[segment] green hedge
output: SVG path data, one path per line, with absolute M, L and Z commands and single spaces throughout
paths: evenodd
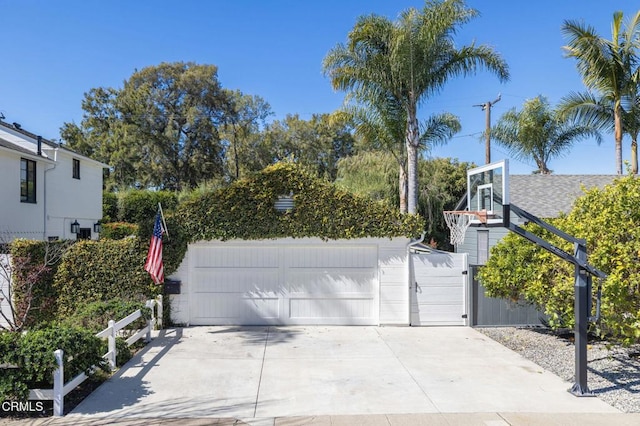
M 71 315 L 61 320 L 65 325 L 83 328 L 94 333 L 98 333 L 106 328 L 109 320 L 117 321 L 129 315 L 139 309 L 143 316 L 129 325 L 124 329 L 129 330 L 137 330 L 145 327 L 147 322 L 151 317 L 151 310 L 145 306 L 145 302 L 128 301 L 120 298 L 106 301 L 97 301 L 83 304 Z
M 109 223 L 104 223 L 102 226 L 102 232 L 99 237 L 102 239 L 115 239 L 115 240 L 137 235 L 139 231 L 139 225 L 125 222 L 113 222 Z
M 52 252 L 63 249 L 67 242 L 46 242 L 18 239 L 11 242 L 12 270 L 12 291 L 18 317 L 24 316 L 25 308 L 29 310 L 25 327 L 55 319 L 57 294 L 53 286 L 53 278 L 57 270 L 58 263 L 51 261 L 49 265 L 45 265 L 45 252 L 48 251 L 48 258 L 50 259 Z
M 9 400 L 27 400 L 29 388 L 51 388 L 53 384 L 52 375 L 57 366 L 53 352 L 61 348 L 64 352 L 64 371 L 65 383 L 82 372 L 93 374 L 89 369 L 93 366 L 106 369 L 106 364 L 102 357 L 103 342 L 88 331 L 79 328 L 56 325 L 40 329 L 32 330 L 26 333 L 0 332 L 0 363 L 11 368 L 3 368 L 0 375 L 0 401 Z
M 138 238 L 129 238 L 121 240 L 80 241 L 73 245 L 64 256 L 54 280 L 54 288 L 58 295 L 58 315 L 62 317 L 73 314 L 76 310 L 91 302 L 97 301 L 124 300 L 143 301 L 158 294 L 160 287 L 153 284 L 148 274 L 143 268 L 146 258 L 148 243 L 142 243 Z
M 178 204 L 178 197 L 177 193 L 165 191 L 133 190 L 129 190 L 119 194 L 118 200 L 118 220 L 121 221 L 135 224 L 147 221 L 150 218 L 154 218 L 158 209 L 158 203 L 161 203 L 163 209 L 165 214 L 170 212 L 176 208 Z
M 352 194 L 313 176 L 291 163 L 279 163 L 269 167 L 247 179 L 237 181 L 228 187 L 197 196 L 179 206 L 175 215 L 190 241 L 221 239 L 263 239 L 289 237 L 320 237 L 326 239 L 345 239 L 369 237 L 419 236 L 422 230 L 422 219 L 415 215 L 403 215 L 386 204 Z M 292 194 L 295 206 L 292 211 L 285 213 L 276 211 L 274 204 L 279 196 Z

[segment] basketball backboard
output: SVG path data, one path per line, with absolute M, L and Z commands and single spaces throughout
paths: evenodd
M 509 204 L 509 181 L 508 160 L 505 160 L 489 164 L 468 170 L 467 175 L 467 209 L 470 211 L 486 211 L 488 216 L 487 224 L 503 224 L 503 205 Z M 473 222 L 471 223 L 479 223 L 479 221 Z

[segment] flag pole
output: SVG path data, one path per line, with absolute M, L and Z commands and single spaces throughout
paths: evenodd
M 160 201 L 159 203 L 158 201 L 158 205 L 161 216 L 162 221 L 164 229 L 165 234 L 166 233 L 168 239 L 169 237 L 169 235 L 165 219 L 161 205 Z

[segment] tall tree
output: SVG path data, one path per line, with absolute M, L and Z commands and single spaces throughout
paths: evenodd
M 600 37 L 593 27 L 577 21 L 565 21 L 562 27 L 562 32 L 568 39 L 568 45 L 564 47 L 567 56 L 577 59 L 577 67 L 588 90 L 596 92 L 601 100 L 600 105 L 611 105 L 612 109 L 615 146 L 616 168 L 617 174 L 622 174 L 623 170 L 622 161 L 622 141 L 624 130 L 623 116 L 624 112 L 624 104 L 629 102 L 629 94 L 638 80 L 640 72 L 638 68 L 639 61 L 638 50 L 640 46 L 640 11 L 635 14 L 623 28 L 623 12 L 617 11 L 613 16 L 611 41 Z M 577 109 L 569 108 L 572 103 L 570 98 L 563 109 L 565 114 L 573 114 L 579 117 L 589 113 L 592 107 L 584 107 Z M 589 93 L 584 98 L 589 98 Z
M 502 115 L 491 131 L 492 138 L 507 148 L 517 158 L 524 160 L 533 159 L 538 168 L 534 173 L 551 174 L 547 164 L 551 158 L 559 156 L 566 152 L 577 140 L 594 136 L 599 144 L 602 138 L 594 126 L 586 124 L 577 124 L 562 118 L 549 104 L 545 97 L 539 96 L 525 102 L 521 111 L 518 111 L 514 108 Z
M 223 126 L 222 138 L 228 143 L 226 151 L 226 161 L 229 175 L 234 179 L 238 179 L 242 172 L 256 170 L 251 166 L 257 150 L 255 148 L 258 141 L 260 132 L 265 128 L 266 124 L 265 120 L 273 113 L 269 104 L 259 96 L 246 95 L 239 91 L 225 90 L 228 97 L 228 108 Z
M 131 187 L 150 187 L 176 190 L 195 187 L 203 181 L 222 176 L 225 151 L 219 131 L 225 120 L 229 101 L 217 78 L 217 66 L 178 62 L 148 67 L 136 72 L 126 81 L 122 89 L 102 88 L 90 90 L 83 102 L 84 116 L 80 125 L 65 123 L 62 129 L 62 138 L 73 148 L 83 153 L 95 152 L 99 153 L 97 158 L 111 165 L 113 170 L 114 185 L 122 188 Z
M 333 181 L 336 177 L 338 159 L 352 154 L 354 149 L 354 140 L 351 131 L 350 123 L 339 115 L 321 114 L 313 114 L 310 120 L 303 120 L 297 114 L 286 116 L 284 120 L 277 120 L 268 125 L 263 133 L 262 147 L 267 154 L 268 164 L 275 161 L 289 159 L 297 162 L 320 176 Z
M 407 202 L 408 183 L 407 166 L 407 153 L 404 135 L 406 119 L 404 109 L 390 98 L 380 102 L 372 102 L 367 108 L 360 104 L 347 105 L 345 111 L 350 119 L 354 124 L 357 136 L 365 149 L 374 149 L 390 153 L 396 161 L 399 167 L 398 179 L 399 201 L 400 212 L 406 213 L 408 209 Z M 421 150 L 426 150 L 435 145 L 446 143 L 453 135 L 461 130 L 461 126 L 457 117 L 447 113 L 442 113 L 437 115 L 433 115 L 419 124 L 420 132 L 419 138 Z
M 605 97 L 596 98 L 593 93 L 587 92 L 581 93 L 575 92 L 571 92 L 562 98 L 559 107 L 559 111 L 562 117 L 569 117 L 583 124 L 592 126 L 600 130 L 610 132 L 615 132 L 615 127 L 614 112 L 615 104 L 609 99 Z M 631 140 L 631 173 L 638 174 L 638 135 L 640 132 L 640 93 L 636 88 L 630 93 L 629 102 L 626 103 L 621 115 L 622 129 L 622 134 L 628 135 Z
M 324 71 L 330 78 L 334 89 L 347 91 L 351 97 L 366 107 L 383 99 L 390 99 L 402 106 L 406 118 L 404 136 L 407 151 L 408 197 L 408 213 L 416 213 L 418 200 L 417 163 L 420 140 L 418 117 L 418 105 L 443 88 L 451 77 L 470 75 L 483 68 L 495 73 L 503 81 L 509 78 L 507 65 L 493 49 L 487 46 L 473 44 L 457 48 L 453 38 L 460 27 L 478 15 L 478 11 L 466 7 L 463 0 L 428 0 L 421 11 L 411 8 L 402 12 L 395 23 L 384 17 L 373 15 L 360 17 L 349 34 L 347 45 L 339 44 L 328 53 L 323 62 Z

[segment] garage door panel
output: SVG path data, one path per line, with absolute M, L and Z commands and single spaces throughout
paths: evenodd
M 238 268 L 242 268 L 247 267 L 251 268 L 270 267 L 278 267 L 278 247 L 206 247 L 197 247 L 192 254 L 192 259 L 193 267 Z
M 282 287 L 279 281 L 279 270 L 270 268 L 252 268 L 248 269 L 244 268 L 224 268 L 220 269 L 212 268 L 198 268 L 193 270 L 192 279 L 195 293 L 216 293 L 220 292 L 225 293 L 231 292 L 240 293 L 252 291 L 259 291 L 275 293 L 282 293 Z
M 372 299 L 354 298 L 300 298 L 290 299 L 290 318 L 295 319 L 321 320 L 326 319 L 345 319 L 349 318 L 360 319 L 369 319 L 373 316 L 372 307 Z
M 376 277 L 375 271 L 364 269 L 358 270 L 330 269 L 290 269 L 287 274 L 287 285 L 292 296 L 303 294 L 321 294 L 364 293 L 372 293 L 375 291 Z
M 281 310 L 279 298 L 275 297 L 252 297 L 249 295 L 238 293 L 219 293 L 214 297 L 210 296 L 200 297 L 193 301 L 195 308 L 193 318 L 198 319 L 209 319 L 213 320 L 230 319 L 236 320 L 241 324 L 247 324 L 249 320 L 263 318 L 279 318 Z
M 332 246 L 330 247 L 309 247 L 289 248 L 286 253 L 287 257 L 290 261 L 289 268 L 320 268 L 329 266 L 336 268 L 368 268 L 377 267 L 377 247 L 348 247 Z

